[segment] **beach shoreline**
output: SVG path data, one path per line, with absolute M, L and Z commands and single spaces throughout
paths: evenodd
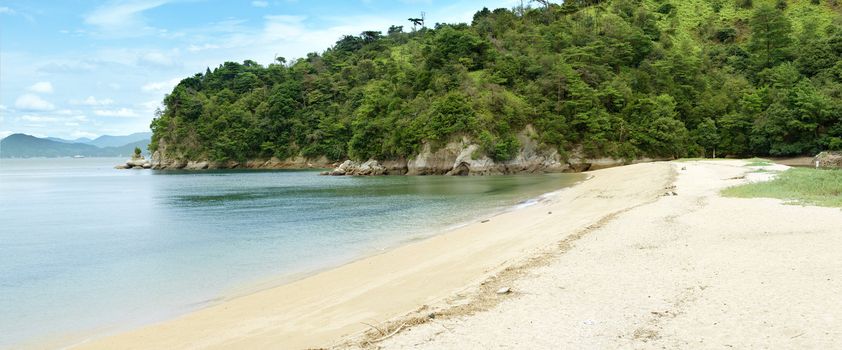
M 670 179 L 671 166 L 666 163 L 648 163 L 591 172 L 591 179 L 562 191 L 538 203 L 513 211 L 505 211 L 496 215 L 417 242 L 413 242 L 293 282 L 224 301 L 174 319 L 75 345 L 74 348 L 179 348 L 190 347 L 213 348 L 279 346 L 286 348 L 307 348 L 328 347 L 343 342 L 344 337 L 357 335 L 369 328 L 365 323 L 378 323 L 403 316 L 423 305 L 434 304 L 468 288 L 475 287 L 516 260 L 527 258 L 539 250 L 614 212 L 641 200 L 646 201 L 659 196 Z M 525 239 L 518 239 L 525 232 L 532 233 Z M 557 220 L 567 223 L 559 227 Z M 619 198 L 609 193 L 622 194 Z
M 312 263 L 292 272 L 282 272 L 232 286 L 215 295 L 197 301 L 172 312 L 136 320 L 129 323 L 112 323 L 79 331 L 58 333 L 18 343 L 14 346 L 29 349 L 56 348 L 71 348 L 83 345 L 101 338 L 117 335 L 137 329 L 175 319 L 206 308 L 298 281 L 338 267 L 380 254 L 404 245 L 410 244 L 452 231 L 510 211 L 515 211 L 542 201 L 546 198 L 586 180 L 587 176 L 576 174 L 572 177 L 560 174 L 540 175 L 541 176 L 552 176 L 551 185 L 542 187 L 543 192 L 530 190 L 492 206 L 478 206 L 463 213 L 455 219 L 449 217 L 419 231 L 401 235 L 401 239 L 389 239 L 377 240 L 345 257 Z M 532 197 L 523 197 L 525 193 Z
M 302 280 L 337 268 L 385 253 L 391 250 L 410 244 L 423 241 L 471 225 L 482 223 L 483 220 L 488 220 L 503 214 L 523 209 L 542 202 L 572 187 L 579 185 L 591 177 L 587 176 L 581 180 L 571 185 L 535 196 L 510 205 L 501 206 L 489 208 L 475 215 L 471 215 L 455 223 L 438 228 L 429 230 L 405 239 L 393 242 L 386 242 L 384 246 L 372 247 L 358 252 L 358 256 L 346 261 L 313 268 L 298 272 L 280 275 L 270 276 L 254 282 L 232 288 L 215 298 L 199 303 L 200 307 L 187 313 L 193 312 L 222 303 Z M 165 323 L 169 318 L 161 321 Z

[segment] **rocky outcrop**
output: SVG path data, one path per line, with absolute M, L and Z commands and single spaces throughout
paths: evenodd
M 207 160 L 186 160 L 161 156 L 160 151 L 156 151 L 153 155 L 151 165 L 153 169 L 164 170 L 196 170 L 219 169 L 320 169 L 333 168 L 339 164 L 331 162 L 325 158 L 315 159 L 306 159 L 302 157 L 293 158 L 282 160 L 274 157 L 267 159 L 257 159 L 249 160 L 244 162 L 230 161 L 219 162 Z
M 324 175 L 441 175 L 464 176 L 556 172 L 577 172 L 626 164 L 623 160 L 606 158 L 598 159 L 587 159 L 575 156 L 565 160 L 556 150 L 540 146 L 532 136 L 536 133 L 530 126 L 517 136 L 522 147 L 512 160 L 500 162 L 495 161 L 482 153 L 479 145 L 464 137 L 456 142 L 451 142 L 434 151 L 430 144 L 425 144 L 418 155 L 408 160 L 402 159 L 380 162 L 376 160 L 369 160 L 364 162 L 346 161 L 331 171 L 323 172 Z
M 135 155 L 130 159 L 123 164 L 120 164 L 116 166 L 115 165 L 115 169 L 148 169 L 152 168 L 151 162 L 147 160 L 141 155 Z
M 164 152 L 160 149 L 153 152 L 151 159 L 152 169 L 182 169 L 187 166 L 188 161 L 174 158 L 170 158 L 166 157 Z
M 498 162 L 483 154 L 479 145 L 464 137 L 456 142 L 451 142 L 434 151 L 430 144 L 425 144 L 418 155 L 408 160 L 402 159 L 385 161 L 371 160 L 359 162 L 349 160 L 342 163 L 331 171 L 326 171 L 321 174 L 338 176 L 343 175 L 440 175 L 463 176 L 561 172 L 580 172 L 624 165 L 632 163 L 648 162 L 668 159 L 657 159 L 643 158 L 632 161 L 610 158 L 589 158 L 584 156 L 581 149 L 572 151 L 569 157 L 565 159 L 554 149 L 543 147 L 532 136 L 536 132 L 529 126 L 517 136 L 521 147 L 516 155 L 511 160 Z
M 185 166 L 183 169 L 188 170 L 201 170 L 208 169 L 210 165 L 210 163 L 206 161 L 189 161 Z
M 525 173 L 557 172 L 570 171 L 570 166 L 555 149 L 540 146 L 533 136 L 536 132 L 531 127 L 527 128 L 517 135 L 521 146 L 518 152 L 511 160 L 499 162 L 492 159 L 483 153 L 480 146 L 463 137 L 459 142 L 452 142 L 433 153 L 430 144 L 425 144 L 419 155 L 407 163 L 407 175 L 491 175 Z
M 819 153 L 814 159 L 813 163 L 816 167 L 825 168 L 842 168 L 842 152 L 836 151 L 827 151 Z
M 159 142 L 159 149 L 153 153 L 151 164 L 153 169 L 179 169 L 192 170 L 246 168 L 263 169 L 333 169 L 321 173 L 322 175 L 345 176 L 412 175 L 441 175 L 464 176 L 562 172 L 579 172 L 623 165 L 633 163 L 653 161 L 657 159 L 640 159 L 630 162 L 621 159 L 584 157 L 582 150 L 575 150 L 567 157 L 562 157 L 556 149 L 540 145 L 535 138 L 536 133 L 532 126 L 528 126 L 517 136 L 521 146 L 518 152 L 510 161 L 496 161 L 484 154 L 480 146 L 466 136 L 435 149 L 431 144 L 424 144 L 419 154 L 408 159 L 375 160 L 357 161 L 347 160 L 340 163 L 333 163 L 324 157 L 317 159 L 310 159 L 299 157 L 281 160 L 277 158 L 251 160 L 243 162 L 230 161 L 224 162 L 216 162 L 205 160 L 185 160 L 184 158 L 167 154 L 165 142 Z
M 254 159 L 243 162 L 234 161 L 232 160 L 221 162 L 206 160 L 190 160 L 180 156 L 167 153 L 166 143 L 161 139 L 157 150 L 153 154 L 151 160 L 151 168 L 161 170 L 181 170 L 232 169 L 240 168 L 253 169 L 305 169 L 309 168 L 320 169 L 333 168 L 339 164 L 331 162 L 325 157 L 314 159 L 310 159 L 302 157 L 298 157 L 286 159 L 281 159 L 274 157 L 267 159 Z
M 383 175 L 387 175 L 387 168 L 379 163 L 377 160 L 370 160 L 362 163 L 349 160 L 347 160 L 331 171 L 322 172 L 322 175 L 342 176 L 345 175 L 374 176 Z

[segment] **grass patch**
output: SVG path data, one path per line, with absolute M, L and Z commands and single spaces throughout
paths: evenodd
M 745 161 L 749 162 L 744 166 L 751 167 L 760 167 L 769 166 L 773 165 L 773 162 L 769 160 L 760 158 L 751 158 L 753 159 L 748 159 Z
M 692 157 L 688 158 L 681 158 L 673 160 L 675 162 L 684 162 L 703 161 L 716 161 L 725 160 L 729 160 L 731 159 L 721 158 L 705 158 Z
M 775 198 L 785 200 L 789 204 L 814 205 L 833 207 L 842 207 L 842 170 L 832 170 L 805 168 L 793 168 L 781 173 L 773 180 L 766 182 L 747 184 L 729 188 L 722 191 L 723 195 L 728 197 L 749 198 Z
M 682 162 L 705 161 L 726 161 L 735 160 L 732 158 L 706 158 L 691 157 L 687 158 L 680 158 L 673 161 L 676 162 Z M 748 159 L 741 159 L 749 163 L 744 166 L 769 166 L 774 164 L 771 160 L 760 158 L 752 158 Z

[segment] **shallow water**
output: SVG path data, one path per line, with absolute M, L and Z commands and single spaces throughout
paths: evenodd
M 89 158 L 85 159 L 54 159 L 0 160 L 0 348 L 71 335 L 108 332 L 152 322 L 197 309 L 212 300 L 263 281 L 281 281 L 356 259 L 380 250 L 434 234 L 484 213 L 515 207 L 520 202 L 580 181 L 582 175 L 562 174 L 531 176 L 462 177 L 323 177 L 312 171 L 222 171 L 188 172 L 111 169 L 123 159 Z

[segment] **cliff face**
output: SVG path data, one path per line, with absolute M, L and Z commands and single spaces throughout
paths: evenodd
M 322 172 L 322 175 L 340 176 L 345 175 L 357 176 L 398 175 L 442 175 L 465 176 L 570 172 L 579 172 L 624 165 L 634 163 L 655 161 L 659 159 L 644 158 L 628 162 L 620 159 L 606 158 L 588 158 L 575 156 L 565 160 L 554 150 L 539 149 L 534 141 L 525 142 L 521 140 L 523 146 L 513 159 L 505 162 L 496 162 L 486 156 L 472 157 L 480 146 L 464 139 L 460 142 L 452 142 L 433 153 L 427 144 L 420 154 L 411 160 L 396 160 L 384 161 L 370 160 L 363 162 L 347 160 L 331 171 Z
M 321 169 L 334 167 L 337 164 L 329 161 L 323 157 L 319 159 L 308 159 L 301 157 L 286 159 L 279 159 L 274 157 L 267 159 L 255 159 L 242 162 L 232 161 L 218 162 L 207 160 L 188 160 L 168 157 L 165 152 L 159 150 L 153 153 L 151 164 L 153 169 L 162 170 L 196 170 L 219 169 Z
M 529 128 L 517 136 L 522 146 L 516 156 L 509 161 L 497 162 L 490 158 L 481 154 L 479 145 L 464 137 L 460 140 L 451 142 L 437 150 L 433 151 L 430 144 L 425 144 L 419 154 L 411 159 L 403 159 L 384 161 L 371 160 L 364 162 L 346 161 L 332 171 L 324 173 L 331 175 L 489 175 L 569 171 L 570 167 L 555 150 L 540 148 L 534 140 L 527 136 L 532 129 Z
M 192 159 L 168 152 L 165 140 L 160 140 L 158 148 L 152 155 L 151 163 L 152 169 L 163 170 L 195 170 L 218 169 L 235 169 L 239 168 L 250 169 L 306 169 L 310 168 L 317 169 L 331 168 L 337 165 L 333 162 L 330 162 L 327 158 L 323 157 L 316 159 L 307 159 L 303 157 L 298 157 L 287 159 L 279 159 L 274 157 L 266 159 L 254 159 L 243 162 L 240 162 L 231 160 L 222 162 L 218 162 L 205 159 Z
M 244 162 L 229 161 L 223 162 L 216 162 L 205 160 L 187 160 L 166 154 L 166 145 L 162 142 L 152 158 L 152 169 L 181 169 L 190 170 L 243 168 L 264 169 L 288 169 L 333 168 L 321 174 L 338 176 L 347 175 L 355 176 L 400 175 L 461 175 L 465 176 L 565 172 L 579 172 L 634 163 L 653 161 L 657 159 L 639 159 L 632 162 L 610 158 L 586 158 L 575 153 L 566 160 L 554 149 L 540 146 L 530 135 L 535 133 L 530 126 L 517 135 L 521 145 L 517 155 L 510 160 L 497 162 L 480 152 L 480 146 L 466 137 L 457 141 L 453 141 L 434 151 L 430 144 L 425 144 L 418 155 L 410 159 L 379 160 L 357 161 L 347 160 L 341 163 L 334 163 L 323 157 L 319 159 L 308 159 L 299 157 L 281 160 L 277 158 L 251 160 Z

